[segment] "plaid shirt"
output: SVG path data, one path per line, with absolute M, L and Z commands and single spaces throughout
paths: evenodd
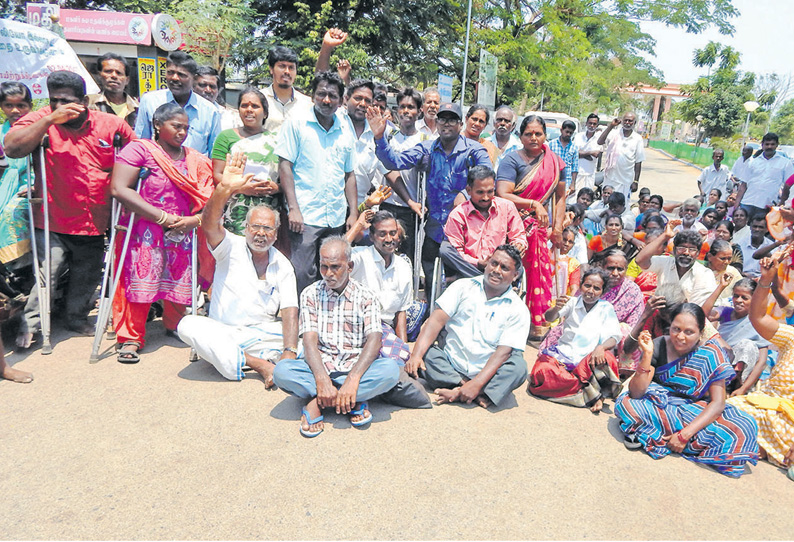
M 571 140 L 567 146 L 563 147 L 563 145 L 559 138 L 557 138 L 549 142 L 550 149 L 562 159 L 566 165 L 563 174 L 566 183 L 566 187 L 569 187 L 572 181 L 572 173 L 579 171 L 579 166 L 578 147 Z
M 315 332 L 319 335 L 318 345 L 322 361 L 327 372 L 349 372 L 358 359 L 369 334 L 381 331 L 380 304 L 375 294 L 354 280 L 350 279 L 344 291 L 340 294 L 327 287 L 325 281 L 321 280 L 307 287 L 301 294 L 300 333 Z

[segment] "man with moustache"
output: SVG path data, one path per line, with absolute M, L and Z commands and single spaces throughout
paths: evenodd
M 439 127 L 437 121 L 437 116 L 441 103 L 441 98 L 438 89 L 434 87 L 426 88 L 423 94 L 422 118 L 417 121 L 416 126 L 418 130 L 430 139 L 435 139 L 439 136 L 438 131 Z
M 323 237 L 344 234 L 347 214 L 347 226 L 351 228 L 358 218 L 355 166 L 355 137 L 343 124 L 343 119 L 336 113 L 343 100 L 344 85 L 337 73 L 317 72 L 311 84 L 314 105 L 309 114 L 291 118 L 282 126 L 275 152 L 279 157 L 279 178 L 288 208 L 291 260 L 295 270 L 299 292 L 318 279 L 317 248 Z
M 66 326 L 80 335 L 94 335 L 94 328 L 87 321 L 91 299 L 101 278 L 105 233 L 110 225 L 109 185 L 115 157 L 114 138 L 118 133 L 123 146 L 136 137 L 124 119 L 117 116 L 88 109 L 85 82 L 79 75 L 69 71 L 56 71 L 48 76 L 49 106 L 27 115 L 17 121 L 5 137 L 5 153 L 12 158 L 23 158 L 36 150 L 45 135 L 49 136 L 49 146 L 45 154 L 49 216 L 51 272 L 49 280 L 53 286 L 68 262 L 71 271 L 66 296 Z M 19 348 L 29 348 L 40 329 L 40 319 L 38 295 L 34 287 L 25 308 L 25 316 L 16 339 Z M 35 231 L 39 260 L 44 261 L 44 238 L 42 208 L 34 204 Z M 39 156 L 37 152 L 34 157 L 38 163 Z
M 408 374 L 423 376 L 439 397 L 439 403 L 474 402 L 484 408 L 494 405 L 498 406 L 527 379 L 527 366 L 523 354 L 530 326 L 530 314 L 526 305 L 510 287 L 522 271 L 521 255 L 512 245 L 498 246 L 487 262 L 484 275 L 455 281 L 436 301 L 436 308 L 423 326 L 405 369 Z M 442 331 L 446 332 L 442 343 L 434 344 Z
M 712 154 L 713 163 L 703 169 L 697 180 L 698 187 L 700 192 L 701 200 L 706 201 L 708 195 L 712 189 L 719 189 L 722 194 L 726 194 L 730 193 L 729 179 L 730 175 L 730 170 L 722 162 L 724 158 L 724 151 L 716 147 Z
M 198 68 L 194 81 L 193 89 L 195 93 L 204 98 L 216 106 L 221 115 L 221 129 L 224 130 L 238 128 L 243 125 L 237 110 L 225 103 L 223 99 L 220 95 L 222 89 L 221 84 L 221 78 L 217 70 L 210 66 L 202 66 Z
M 526 235 L 522 220 L 515 206 L 511 201 L 495 196 L 495 172 L 487 166 L 475 166 L 469 170 L 466 190 L 470 199 L 452 210 L 444 227 L 447 240 L 443 241 L 440 248 L 440 256 L 445 265 L 460 277 L 472 277 L 482 274 L 490 257 L 496 248 L 506 242 L 523 254 L 527 247 Z
M 631 193 L 637 191 L 641 171 L 642 163 L 645 159 L 644 144 L 641 136 L 634 131 L 636 117 L 634 113 L 628 112 L 623 115 L 622 119 L 615 118 L 601 134 L 597 140 L 598 145 L 606 145 L 604 168 L 604 184 L 612 186 L 615 190 L 623 193 L 628 203 Z M 610 137 L 611 131 L 621 125 L 621 129 Z
M 324 239 L 319 251 L 321 280 L 307 287 L 301 294 L 300 332 L 303 339 L 304 357 L 293 360 L 284 360 L 277 364 L 273 376 L 276 385 L 286 392 L 308 401 L 302 412 L 300 434 L 309 438 L 318 436 L 324 429 L 322 410 L 331 407 L 339 414 L 349 415 L 351 424 L 356 427 L 366 426 L 373 420 L 366 401 L 392 389 L 399 382 L 399 367 L 394 359 L 380 356 L 382 337 L 380 304 L 374 292 L 349 277 L 353 264 L 350 243 L 340 235 Z
M 440 106 L 436 121 L 438 128 L 438 139 L 422 142 L 409 149 L 399 153 L 395 152 L 384 135 L 386 122 L 381 113 L 371 109 L 367 116 L 375 138 L 377 156 L 388 169 L 395 170 L 409 169 L 421 164 L 427 168 L 427 198 L 428 216 L 425 228 L 427 234 L 422 251 L 422 264 L 427 281 L 432 276 L 434 261 L 439 254 L 440 245 L 444 238 L 443 227 L 453 207 L 455 196 L 465 188 L 469 169 L 477 165 L 492 167 L 487 151 L 481 144 L 465 137 L 460 134 L 462 127 L 462 114 L 458 104 L 445 103 Z M 395 190 L 402 197 L 401 191 L 398 183 Z
M 194 82 L 199 67 L 190 55 L 181 51 L 174 51 L 169 54 L 166 65 L 166 83 L 169 88 L 148 92 L 142 96 L 134 131 L 140 138 L 152 139 L 153 135 L 152 116 L 158 107 L 166 103 L 175 103 L 184 109 L 187 114 L 189 122 L 188 134 L 183 145 L 209 156 L 217 136 L 221 130 L 221 115 L 215 104 L 193 92 Z
M 126 93 L 126 87 L 129 82 L 130 68 L 126 59 L 122 56 L 115 53 L 105 53 L 97 59 L 96 64 L 99 85 L 101 90 L 99 94 L 89 96 L 88 109 L 100 111 L 118 116 L 125 120 L 130 126 L 134 126 L 138 107 L 138 100 Z
M 578 194 L 580 189 L 586 187 L 591 189 L 595 188 L 595 176 L 598 160 L 603 151 L 603 146 L 598 144 L 598 137 L 595 137 L 599 122 L 599 115 L 592 113 L 586 118 L 585 130 L 577 134 L 574 138 L 574 144 L 577 146 L 579 155 L 579 170 L 575 187 L 575 193 Z
M 493 170 L 497 172 L 502 157 L 511 152 L 522 148 L 523 146 L 519 138 L 513 133 L 516 126 L 516 115 L 512 108 L 506 105 L 503 105 L 496 109 L 494 116 L 494 133 L 486 140 L 491 142 L 497 148 L 498 156 L 494 165 Z
M 668 222 L 662 235 L 647 244 L 635 258 L 636 264 L 644 271 L 649 271 L 657 274 L 657 287 L 660 288 L 667 284 L 678 284 L 684 292 L 688 302 L 702 305 L 715 289 L 717 284 L 712 271 L 704 266 L 695 263 L 702 247 L 703 240 L 699 233 L 690 229 L 674 233 L 674 229 L 680 224 L 680 220 L 675 219 Z M 657 255 L 661 254 L 671 238 L 673 238 L 673 256 Z
M 270 49 L 268 53 L 268 63 L 273 83 L 263 91 L 268 103 L 268 117 L 265 124 L 265 130 L 278 133 L 283 123 L 289 118 L 309 112 L 312 106 L 311 98 L 295 89 L 293 85 L 297 74 L 298 57 L 293 50 L 282 46 L 277 46 Z
M 752 160 L 753 150 L 749 145 L 745 145 L 741 151 L 741 155 L 735 162 L 731 171 L 731 179 L 733 183 L 731 193 L 738 186 L 740 182 L 746 182 L 749 177 L 749 166 Z
M 298 299 L 295 276 L 291 263 L 273 246 L 280 222 L 278 212 L 264 204 L 252 207 L 246 216 L 244 237 L 233 234 L 222 227 L 223 211 L 228 200 L 234 195 L 261 187 L 268 181 L 254 179 L 252 175 L 243 176 L 244 156 L 239 152 L 229 158 L 222 179 L 203 209 L 201 225 L 216 263 L 209 317 L 188 314 L 180 321 L 177 330 L 181 340 L 195 349 L 199 356 L 214 366 L 226 379 L 239 381 L 244 378 L 243 367 L 248 366 L 262 376 L 268 389 L 273 385 L 272 376 L 275 364 L 284 359 L 294 359 L 298 353 Z

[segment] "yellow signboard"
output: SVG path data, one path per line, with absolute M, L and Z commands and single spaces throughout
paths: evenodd
M 167 57 L 158 56 L 157 61 L 157 89 L 167 89 L 166 76 L 166 71 Z
M 139 92 L 141 96 L 146 93 L 157 89 L 156 72 L 156 60 L 151 58 L 138 58 L 138 66 Z

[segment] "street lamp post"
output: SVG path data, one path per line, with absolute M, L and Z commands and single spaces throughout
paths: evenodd
M 760 107 L 759 103 L 755 101 L 746 101 L 743 105 L 747 113 L 745 125 L 743 132 L 742 147 L 743 148 L 749 136 L 749 124 L 751 113 Z

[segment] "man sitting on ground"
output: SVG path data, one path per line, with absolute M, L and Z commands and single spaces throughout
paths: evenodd
M 767 238 L 768 228 L 766 219 L 763 214 L 757 214 L 750 219 L 750 237 L 738 244 L 743 253 L 743 263 L 742 274 L 747 277 L 757 279 L 761 274 L 760 259 L 755 259 L 753 256 L 756 251 L 773 243 L 774 242 Z
M 295 396 L 308 400 L 308 404 L 302 409 L 301 434 L 307 437 L 315 437 L 324 430 L 322 408 L 334 408 L 338 414 L 349 414 L 352 426 L 360 427 L 371 423 L 372 417 L 366 401 L 390 390 L 399 382 L 399 366 L 392 358 L 378 357 L 382 341 L 380 305 L 375 295 L 349 276 L 353 266 L 350 243 L 340 236 L 331 236 L 323 240 L 319 251 L 321 280 L 309 285 L 301 294 L 300 332 L 303 338 L 305 359 L 285 360 L 277 364 L 273 377 L 278 387 Z
M 696 259 L 702 248 L 703 239 L 696 231 L 686 230 L 674 234 L 674 229 L 680 224 L 681 220 L 670 220 L 667 225 L 662 235 L 645 245 L 636 258 L 636 263 L 642 270 L 657 273 L 657 287 L 672 283 L 679 283 L 685 293 L 687 301 L 700 305 L 709 297 L 716 287 L 716 283 L 713 272 L 704 266 L 696 263 Z M 673 236 L 673 256 L 658 255 Z
M 503 244 L 496 249 L 489 259 L 483 276 L 457 280 L 436 301 L 437 307 L 422 328 L 406 367 L 407 373 L 417 376 L 418 370 L 439 397 L 439 402 L 474 402 L 485 408 L 494 404 L 498 406 L 527 378 L 527 367 L 523 354 L 530 327 L 530 315 L 526 305 L 510 287 L 521 272 L 521 255 L 512 245 Z M 443 329 L 446 334 L 442 346 L 433 345 Z
M 522 255 L 527 247 L 526 235 L 522 220 L 515 206 L 511 201 L 495 196 L 495 173 L 489 166 L 474 166 L 468 170 L 466 190 L 470 199 L 452 210 L 444 227 L 444 232 L 448 239 L 442 242 L 440 249 L 440 256 L 445 265 L 461 277 L 472 277 L 482 274 L 489 258 L 495 249 L 506 242 L 514 246 Z
M 216 262 L 209 316 L 188 315 L 180 321 L 177 331 L 182 341 L 194 348 L 200 357 L 209 362 L 227 379 L 240 380 L 244 377 L 243 366 L 247 365 L 263 377 L 268 388 L 273 385 L 272 376 L 276 361 L 295 358 L 298 351 L 298 304 L 295 273 L 287 258 L 273 247 L 279 226 L 279 213 L 265 205 L 252 207 L 245 218 L 245 238 L 223 229 L 222 218 L 226 203 L 234 195 L 263 186 L 268 181 L 254 179 L 252 175 L 242 176 L 245 160 L 243 154 L 236 154 L 228 159 L 223 178 L 208 201 L 202 215 L 202 227 Z M 280 309 L 281 321 L 275 319 Z

